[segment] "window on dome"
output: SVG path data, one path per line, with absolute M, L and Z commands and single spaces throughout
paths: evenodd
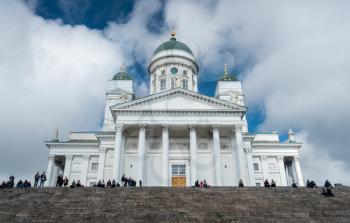
M 166 79 L 161 79 L 160 82 L 160 90 L 165 90 L 166 86 Z
M 183 70 L 183 75 L 187 76 L 187 70 Z
M 184 89 L 188 89 L 188 81 L 186 80 L 182 80 L 182 88 Z
M 165 70 L 161 70 L 161 74 L 164 75 L 165 74 Z

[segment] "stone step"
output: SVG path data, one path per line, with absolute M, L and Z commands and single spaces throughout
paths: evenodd
M 223 222 L 350 222 L 350 187 L 334 188 L 335 198 L 326 198 L 320 195 L 322 189 L 292 188 L 281 187 L 275 188 L 237 188 L 229 187 L 195 188 L 136 187 L 135 188 L 40 188 L 0 190 L 0 222 L 113 222 L 118 221 L 133 222 L 191 222 L 195 221 L 212 222 L 218 221 Z

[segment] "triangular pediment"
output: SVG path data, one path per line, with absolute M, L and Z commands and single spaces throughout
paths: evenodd
M 111 107 L 111 111 L 124 110 L 145 110 L 170 111 L 174 110 L 204 111 L 223 111 L 221 110 L 230 111 L 246 112 L 246 107 L 211 97 L 206 96 L 201 94 L 180 88 L 170 90 L 141 98 L 128 102 L 122 104 L 118 104 Z

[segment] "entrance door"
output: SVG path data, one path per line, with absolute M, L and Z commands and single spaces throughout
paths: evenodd
M 172 165 L 172 186 L 175 187 L 185 187 L 186 185 L 186 165 Z

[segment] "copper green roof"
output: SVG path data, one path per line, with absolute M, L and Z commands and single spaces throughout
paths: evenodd
M 116 80 L 132 80 L 131 74 L 130 76 L 126 71 L 126 68 L 124 62 L 121 69 L 121 71 L 114 75 L 115 76 L 111 79 Z
M 121 71 L 114 75 L 113 80 L 132 80 L 131 76 L 126 72 L 125 71 Z
M 225 63 L 224 73 L 219 79 L 219 81 L 236 81 L 238 80 L 235 76 L 228 73 L 228 69 L 226 64 Z
M 172 38 L 168 41 L 161 44 L 155 51 L 153 55 L 154 55 L 162 51 L 171 50 L 181 50 L 190 53 L 192 56 L 193 54 L 190 48 L 185 44 L 179 41 L 178 42 L 174 36 L 172 36 Z

